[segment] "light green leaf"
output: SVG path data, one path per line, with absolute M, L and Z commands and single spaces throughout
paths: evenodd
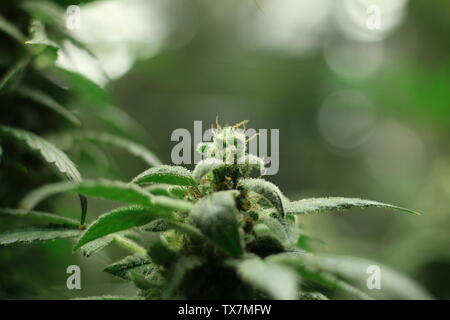
M 178 166 L 172 166 L 162 165 L 157 167 L 151 168 L 140 174 L 132 180 L 132 183 L 139 184 L 155 183 L 166 184 L 180 185 L 185 186 L 195 185 L 195 181 L 192 179 L 192 175 L 190 171 L 182 167 Z
M 19 29 L 12 23 L 7 20 L 2 16 L 0 14 L 0 30 L 7 34 L 18 42 L 18 43 L 22 44 L 26 41 L 25 37 Z
M 20 95 L 24 97 L 34 101 L 44 106 L 49 108 L 59 114 L 74 125 L 78 126 L 82 125 L 80 121 L 74 114 L 67 110 L 50 96 L 43 92 L 26 86 L 23 86 L 17 89 L 17 91 Z
M 313 260 L 315 257 L 309 254 L 299 253 L 284 253 L 282 254 L 274 255 L 267 258 L 267 260 L 284 265 L 293 269 L 303 278 L 315 282 L 333 290 L 343 293 L 353 298 L 365 300 L 372 300 L 373 298 L 347 282 L 340 279 L 337 276 L 325 269 L 325 270 L 316 265 Z
M 396 206 L 379 202 L 354 198 L 332 197 L 327 198 L 315 198 L 305 199 L 288 203 L 285 204 L 285 212 L 288 214 L 304 214 L 315 213 L 338 210 L 346 210 L 354 208 L 365 208 L 376 207 L 393 209 L 417 215 L 421 215 L 420 214 L 411 210 Z
M 157 166 L 161 165 L 161 161 L 150 151 L 145 147 L 130 140 L 117 136 L 108 133 L 92 132 L 82 132 L 74 135 L 75 140 L 84 140 L 102 145 L 106 144 L 123 149 L 127 151 L 133 155 L 138 157 L 145 161 L 148 165 L 153 166 Z
M 243 248 L 237 218 L 238 210 L 237 210 L 234 196 L 236 192 L 230 191 L 225 191 L 212 194 L 198 201 L 191 211 L 190 215 L 196 227 L 200 229 L 202 233 L 220 248 L 233 257 L 240 257 L 243 253 Z
M 54 224 L 65 225 L 75 227 L 79 227 L 80 223 L 76 220 L 48 213 L 36 211 L 29 211 L 18 209 L 0 208 L 0 216 L 4 215 L 5 216 L 10 216 L 16 218 L 20 218 L 28 220 L 44 222 Z
M 129 274 L 132 270 L 140 273 L 146 275 L 150 274 L 154 268 L 153 264 L 150 259 L 148 255 L 144 254 L 134 254 L 136 255 L 129 256 L 121 260 L 106 267 L 104 271 L 118 277 L 122 278 L 126 280 L 131 280 Z
M 258 179 L 248 178 L 239 180 L 240 185 L 246 190 L 254 192 L 262 196 L 268 201 L 277 209 L 281 216 L 284 216 L 284 210 L 282 200 L 282 194 L 278 187 L 270 182 L 263 179 Z
M 116 209 L 102 215 L 90 225 L 88 227 L 72 250 L 75 251 L 87 243 L 113 233 L 131 228 L 145 225 L 156 219 L 172 219 L 172 214 L 165 212 L 158 212 L 143 206 L 129 206 Z
M 189 210 L 193 207 L 191 203 L 183 200 L 169 198 L 161 196 L 154 196 L 138 186 L 133 184 L 129 184 L 117 181 L 103 180 L 86 180 L 79 183 L 70 183 L 68 182 L 49 184 L 35 190 L 30 193 L 22 200 L 21 204 L 22 208 L 31 209 L 44 199 L 52 195 L 63 192 L 75 192 L 90 196 L 97 197 L 120 202 L 143 205 L 150 207 L 156 210 L 168 211 L 173 210 Z
M 81 231 L 77 229 L 69 229 L 66 227 L 38 227 L 14 231 L 0 235 L 0 245 L 6 245 L 18 243 L 28 243 L 42 241 L 49 241 L 57 239 L 75 237 L 80 235 Z
M 297 281 L 298 283 L 297 275 L 293 271 L 286 267 L 281 265 L 256 258 L 248 259 L 241 262 L 232 263 L 236 268 L 239 275 L 244 281 L 261 290 L 268 294 L 271 298 L 279 300 L 292 300 L 297 299 L 298 286 Z

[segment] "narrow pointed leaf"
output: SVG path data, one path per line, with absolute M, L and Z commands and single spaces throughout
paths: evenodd
M 299 259 L 306 265 L 335 274 L 341 278 L 347 279 L 359 287 L 367 290 L 367 282 L 371 273 L 368 271 L 370 266 L 376 266 L 380 271 L 380 284 L 381 290 L 374 290 L 373 295 L 379 293 L 382 298 L 407 299 L 431 299 L 430 295 L 423 290 L 419 285 L 404 275 L 388 267 L 376 262 L 360 258 L 330 255 L 302 255 Z
M 21 96 L 34 101 L 41 105 L 46 107 L 52 110 L 57 113 L 76 126 L 80 126 L 81 124 L 80 120 L 72 113 L 66 109 L 60 104 L 56 101 L 50 96 L 43 92 L 26 86 L 23 86 L 17 89 L 17 91 Z
M 84 132 L 75 134 L 74 138 L 77 140 L 84 140 L 95 143 L 103 145 L 105 144 L 109 145 L 126 150 L 126 151 L 135 156 L 140 158 L 144 161 L 151 166 L 160 166 L 161 162 L 155 155 L 144 146 L 127 139 L 114 135 L 108 133 L 90 132 Z
M 30 132 L 8 126 L 0 125 L 0 134 L 8 136 L 26 143 L 29 148 L 38 152 L 44 159 L 46 161 L 55 165 L 61 173 L 65 174 L 69 180 L 76 182 L 81 181 L 81 176 L 74 163 L 69 159 L 65 153 L 46 140 Z
M 5 33 L 7 34 L 18 42 L 18 43 L 22 44 L 26 41 L 25 37 L 19 29 L 12 23 L 7 20 L 2 16 L 0 16 L 0 30 Z
M 106 267 L 104 271 L 118 277 L 122 278 L 126 280 L 130 280 L 130 272 L 135 271 L 145 275 L 149 275 L 154 268 L 153 264 L 148 255 L 144 254 L 134 254 L 136 255 L 129 256 L 121 260 Z
M 195 181 L 192 179 L 192 175 L 190 171 L 182 167 L 178 166 L 171 166 L 163 165 L 156 167 L 152 168 L 140 174 L 132 180 L 133 183 L 138 184 L 157 183 L 162 184 L 166 184 L 179 185 L 186 186 L 195 185 Z
M 48 213 L 36 211 L 29 211 L 18 209 L 4 208 L 0 208 L 0 216 L 4 215 L 5 216 L 9 216 L 22 219 L 41 222 L 45 222 L 47 223 L 63 225 L 75 227 L 79 227 L 80 223 L 76 220 Z
M 267 258 L 267 260 L 289 267 L 296 271 L 302 278 L 307 279 L 331 289 L 357 299 L 366 300 L 372 300 L 373 298 L 364 292 L 345 281 L 342 280 L 332 273 L 322 269 L 313 263 L 311 263 L 307 260 L 311 255 L 291 253 L 274 255 Z
M 315 198 L 305 199 L 288 203 L 285 204 L 285 212 L 288 214 L 306 214 L 342 210 L 346 210 L 354 208 L 368 208 L 373 207 L 394 209 L 408 213 L 419 215 L 418 213 L 408 209 L 392 205 L 374 201 L 355 198 L 331 197 L 329 198 Z
M 290 269 L 281 265 L 256 258 L 251 258 L 235 264 L 238 273 L 242 279 L 258 289 L 263 291 L 271 297 L 271 298 L 281 300 L 292 300 L 297 299 L 297 294 L 298 290 L 297 283 L 297 274 Z
M 170 213 L 159 211 L 155 211 L 147 207 L 139 206 L 129 206 L 127 207 L 122 207 L 109 212 L 102 215 L 90 225 L 88 227 L 83 234 L 76 245 L 74 247 L 74 251 L 86 244 L 92 241 L 113 233 L 131 228 L 145 225 L 156 219 L 172 219 L 172 215 Z
M 191 211 L 190 215 L 196 227 L 200 229 L 202 233 L 220 248 L 233 257 L 240 257 L 243 253 L 243 248 L 238 225 L 237 216 L 238 213 L 234 197 L 234 192 L 225 191 L 215 193 L 198 201 Z
M 18 243 L 28 243 L 44 241 L 49 241 L 57 239 L 66 238 L 70 238 L 78 236 L 81 234 L 81 231 L 77 229 L 69 229 L 66 227 L 39 227 L 34 228 L 30 228 L 21 230 L 14 231 L 0 235 L 0 245 L 6 245 Z
M 79 183 L 72 183 L 68 182 L 49 184 L 37 189 L 33 191 L 24 198 L 21 203 L 22 208 L 31 209 L 44 199 L 52 195 L 64 192 L 75 192 L 90 196 L 121 202 L 133 204 L 138 204 L 165 211 L 176 210 L 191 210 L 192 204 L 186 201 L 159 196 L 154 196 L 138 186 L 133 184 L 129 184 L 117 181 L 103 180 L 86 180 Z
M 254 192 L 262 196 L 268 201 L 277 209 L 281 216 L 284 216 L 284 209 L 282 199 L 282 194 L 278 187 L 270 182 L 263 179 L 256 179 L 248 178 L 239 180 L 240 185 L 246 190 Z
M 81 182 L 81 175 L 75 165 L 64 152 L 46 140 L 30 132 L 8 126 L 0 125 L 0 135 L 5 135 L 24 142 L 31 149 L 39 152 L 39 153 L 45 161 L 52 164 L 72 182 Z M 80 223 L 83 224 L 87 213 L 87 199 L 79 195 L 81 207 L 81 216 Z

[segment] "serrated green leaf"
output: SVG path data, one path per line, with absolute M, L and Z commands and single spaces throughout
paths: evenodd
M 72 182 L 81 182 L 81 175 L 73 162 L 68 157 L 65 153 L 46 140 L 30 132 L 8 126 L 0 125 L 0 134 L 25 142 L 28 147 L 33 150 L 39 152 L 39 153 L 45 161 L 52 164 Z M 83 224 L 87 213 L 87 202 L 86 198 L 80 195 L 81 215 L 80 223 Z M 32 210 L 30 206 L 27 210 Z
M 29 228 L 21 230 L 18 230 L 3 234 L 0 235 L 0 245 L 6 245 L 18 243 L 29 243 L 34 242 L 49 241 L 57 239 L 68 238 L 79 236 L 81 233 L 81 231 L 77 229 L 69 229 L 66 227 L 39 227 L 34 228 Z
M 39 152 L 46 162 L 54 164 L 60 172 L 66 175 L 69 180 L 76 182 L 81 181 L 81 176 L 74 163 L 69 159 L 65 153 L 46 140 L 30 132 L 23 130 L 3 125 L 0 125 L 0 134 L 8 136 L 20 140 L 26 143 L 29 148 Z
M 295 253 L 284 253 L 282 254 L 274 255 L 267 258 L 267 260 L 275 262 L 292 268 L 303 278 L 315 282 L 333 290 L 346 294 L 353 298 L 365 300 L 372 300 L 373 298 L 347 282 L 340 279 L 332 273 L 317 266 L 314 262 L 314 256 L 309 254 Z
M 65 225 L 75 227 L 79 227 L 80 223 L 76 220 L 48 213 L 36 211 L 29 211 L 18 209 L 4 208 L 0 208 L 0 216 L 4 215 L 5 216 L 10 216 L 15 218 L 19 218 L 28 220 L 44 222 L 54 224 Z
M 263 179 L 258 179 L 248 178 L 239 180 L 240 185 L 246 190 L 254 192 L 262 196 L 268 201 L 277 209 L 281 216 L 284 216 L 284 209 L 282 199 L 282 194 L 278 187 L 270 182 Z
M 76 126 L 80 126 L 81 124 L 80 120 L 73 114 L 52 98 L 43 92 L 26 86 L 22 86 L 17 89 L 17 92 L 22 96 L 26 98 L 34 101 L 41 105 L 45 106 L 59 114 L 67 120 Z
M 25 37 L 19 29 L 12 23 L 7 20 L 2 16 L 0 14 L 0 30 L 7 34 L 18 42 L 18 43 L 23 44 L 25 41 Z
M 107 133 L 93 132 L 82 132 L 74 135 L 75 140 L 84 140 L 95 143 L 102 144 L 106 144 L 123 149 L 127 151 L 133 155 L 139 157 L 149 165 L 152 166 L 160 166 L 161 162 L 154 154 L 145 147 L 139 144 L 127 139 Z
M 297 299 L 298 286 L 297 281 L 298 283 L 297 275 L 293 271 L 286 267 L 281 265 L 256 258 L 252 258 L 239 262 L 232 263 L 236 268 L 237 272 L 242 279 L 256 288 L 263 291 L 269 295 L 274 299 L 283 300 L 292 300 Z
M 103 180 L 86 180 L 79 183 L 72 183 L 68 182 L 49 184 L 35 190 L 28 194 L 21 202 L 22 208 L 31 209 L 44 199 L 52 195 L 63 192 L 74 192 L 83 194 L 88 196 L 97 197 L 120 202 L 135 204 L 151 207 L 156 210 L 166 211 L 177 210 L 189 210 L 193 207 L 191 203 L 183 200 L 169 198 L 161 196 L 154 196 L 138 186 L 133 184 L 129 184 L 117 181 Z
M 236 192 L 230 191 L 225 191 L 212 194 L 198 201 L 191 211 L 190 215 L 196 227 L 200 229 L 202 233 L 220 248 L 233 257 L 240 257 L 243 253 L 243 248 L 238 225 L 237 216 L 238 212 L 234 196 Z
M 114 235 L 109 235 L 89 242 L 82 247 L 82 253 L 85 257 L 89 257 L 94 254 L 105 248 L 109 245 L 114 241 Z
M 417 215 L 421 214 L 408 209 L 396 206 L 375 201 L 354 198 L 332 197 L 327 198 L 313 198 L 290 202 L 285 204 L 285 212 L 288 214 L 304 214 L 315 213 L 338 210 L 346 210 L 354 208 L 368 208 L 373 207 L 393 209 Z
M 134 254 L 136 255 L 129 256 L 121 260 L 106 267 L 104 271 L 118 277 L 122 278 L 126 280 L 131 280 L 129 274 L 132 271 L 136 271 L 142 274 L 147 275 L 151 273 L 154 268 L 154 266 L 148 255 L 144 254 Z
M 187 186 L 195 185 L 195 182 L 192 178 L 191 172 L 183 167 L 175 166 L 162 165 L 157 167 L 151 168 L 147 170 L 135 177 L 132 181 L 132 183 L 139 184 L 155 183 L 176 185 Z
M 131 238 L 137 234 L 129 230 L 125 231 L 119 232 L 111 234 L 108 235 L 90 242 L 84 245 L 83 245 L 81 249 L 84 256 L 88 257 L 100 251 L 105 248 L 109 245 L 116 241 L 118 236 L 125 238 Z
M 134 227 L 142 226 L 149 223 L 154 220 L 159 219 L 173 219 L 171 214 L 167 212 L 158 212 L 143 206 L 129 206 L 116 209 L 102 215 L 89 226 L 88 227 L 74 247 L 74 251 L 78 249 L 87 243 L 112 233 L 128 229 Z

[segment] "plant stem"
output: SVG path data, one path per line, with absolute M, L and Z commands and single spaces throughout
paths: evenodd
M 128 250 L 132 252 L 132 253 L 141 254 L 145 254 L 146 252 L 145 248 L 144 248 L 135 242 L 122 236 L 116 235 L 114 238 L 114 240 L 117 244 L 123 248 Z

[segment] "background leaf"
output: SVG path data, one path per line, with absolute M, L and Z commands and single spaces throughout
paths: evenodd
M 18 243 L 28 243 L 40 241 L 49 241 L 57 239 L 75 237 L 80 235 L 81 231 L 77 229 L 70 229 L 62 227 L 37 227 L 35 228 L 30 228 L 11 232 L 0 235 L 0 245 L 6 245 Z
M 0 215 L 9 216 L 16 218 L 18 218 L 35 221 L 39 221 L 53 224 L 57 224 L 70 226 L 75 227 L 79 227 L 80 223 L 76 220 L 48 213 L 36 211 L 29 211 L 18 209 L 0 208 Z
M 161 161 L 150 151 L 145 147 L 130 140 L 114 135 L 108 133 L 96 132 L 82 132 L 80 133 L 76 133 L 73 137 L 77 140 L 84 140 L 96 143 L 101 145 L 106 144 L 123 149 L 145 161 L 148 165 L 153 166 L 157 166 L 161 165 Z
M 17 91 L 20 95 L 36 102 L 39 104 L 49 108 L 59 114 L 74 125 L 78 126 L 82 125 L 80 121 L 74 114 L 67 110 L 50 96 L 43 92 L 26 86 L 22 86 L 17 89 Z
M 419 215 L 418 213 L 408 209 L 396 206 L 375 201 L 360 199 L 356 198 L 330 197 L 328 198 L 315 198 L 305 199 L 288 203 L 285 204 L 285 212 L 289 214 L 303 214 L 323 212 L 337 210 L 346 210 L 354 208 L 368 208 L 373 207 L 394 209 L 408 213 Z
M 74 163 L 69 159 L 65 153 L 46 140 L 30 132 L 23 130 L 3 125 L 0 125 L 0 133 L 24 142 L 28 145 L 28 147 L 38 152 L 44 159 L 46 161 L 55 165 L 59 171 L 65 174 L 69 180 L 76 182 L 81 181 L 81 176 Z

